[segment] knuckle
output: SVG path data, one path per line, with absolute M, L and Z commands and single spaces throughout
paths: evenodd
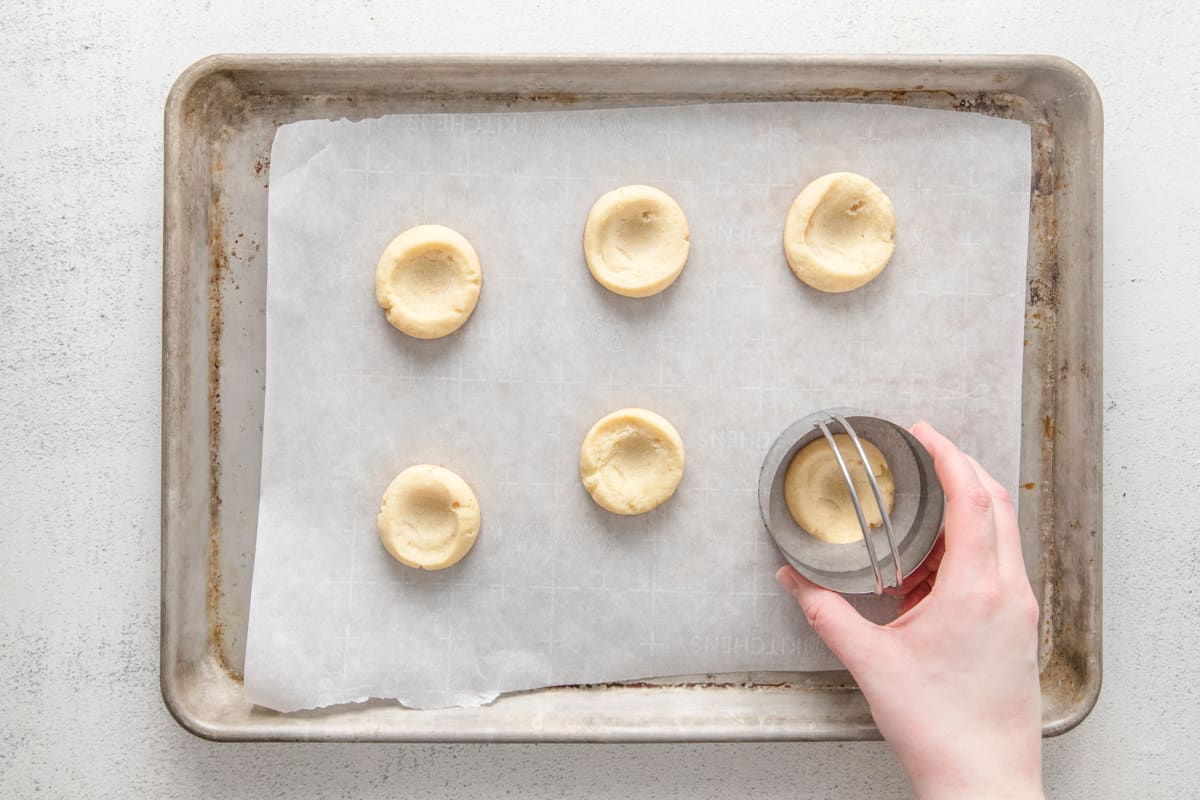
M 830 626 L 830 616 L 825 602 L 823 598 L 819 598 L 814 600 L 806 605 L 803 609 L 806 618 L 811 628 L 819 635 L 823 636 L 828 630 Z
M 973 596 L 978 608 L 985 614 L 990 616 L 998 611 L 1004 604 L 1004 593 L 999 585 L 993 582 L 982 582 L 976 586 Z
M 824 618 L 819 601 L 813 601 L 803 605 L 803 612 L 808 623 L 816 631 Z
M 998 486 L 991 492 L 993 500 L 997 504 L 1007 506 L 1012 506 L 1013 502 L 1010 492 L 1002 486 Z
M 984 620 L 1009 620 L 1025 629 L 1036 629 L 1040 622 L 1040 606 L 1032 590 L 1028 586 L 1019 589 L 1015 589 L 1001 581 L 981 581 L 974 586 L 970 594 L 970 606 L 978 617 Z
M 1039 604 L 1035 595 L 1031 590 L 1026 590 L 1024 599 L 1026 619 L 1031 626 L 1035 627 L 1039 624 L 1041 615 Z
M 993 494 L 981 485 L 976 485 L 967 489 L 966 494 L 966 498 L 971 507 L 979 511 L 990 511 L 993 504 Z

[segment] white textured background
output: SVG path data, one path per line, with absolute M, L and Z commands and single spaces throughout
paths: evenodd
M 1193 52 L 1200 8 L 1186 3 L 1046 2 L 739 2 L 737 10 L 704 12 L 685 0 L 545 2 L 330 2 L 165 4 L 7 0 L 0 8 L 0 688 L 0 796 L 151 797 L 481 796 L 560 797 L 890 797 L 908 793 L 883 743 L 664 746 L 213 745 L 178 729 L 160 702 L 157 671 L 158 646 L 161 119 L 167 88 L 188 63 L 216 51 L 537 51 L 1048 52 L 1071 58 L 1091 74 L 1105 100 L 1105 683 L 1098 707 L 1079 729 L 1045 745 L 1047 790 L 1055 798 L 1196 797 L 1200 792 L 1200 762 L 1191 739 L 1200 734 L 1198 538 L 1200 410 L 1200 204 L 1197 200 L 1200 65 Z

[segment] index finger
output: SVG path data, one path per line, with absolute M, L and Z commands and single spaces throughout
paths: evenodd
M 927 423 L 919 422 L 911 431 L 933 458 L 935 471 L 946 497 L 945 524 L 945 548 L 948 555 L 960 553 L 970 556 L 981 565 L 995 569 L 997 561 L 996 526 L 992 510 L 993 499 L 991 493 L 981 482 L 970 460 L 951 442 Z
M 1020 531 L 1016 514 L 1009 492 L 998 482 L 971 456 L 967 456 L 982 483 L 992 495 L 997 537 L 997 548 L 1001 569 L 1024 577 L 1026 573 Z

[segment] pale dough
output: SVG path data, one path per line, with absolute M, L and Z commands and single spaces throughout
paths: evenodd
M 624 515 L 640 514 L 659 506 L 671 497 L 681 480 L 684 467 L 684 448 L 681 438 L 673 426 L 663 417 L 644 409 L 627 408 L 609 414 L 598 421 L 586 435 L 580 452 L 580 472 L 583 485 L 597 504 L 611 512 Z
M 689 228 L 683 211 L 673 198 L 656 188 L 640 185 L 629 185 L 606 193 L 595 202 L 587 218 L 584 235 L 584 253 L 591 274 L 603 286 L 620 295 L 637 298 L 650 296 L 662 291 L 676 279 L 683 269 L 689 253 Z
M 468 241 L 454 230 L 438 225 L 422 225 L 408 229 L 392 240 L 378 261 L 375 277 L 376 300 L 385 311 L 389 323 L 400 331 L 419 339 L 432 339 L 446 336 L 460 327 L 473 312 L 479 297 L 482 275 L 478 256 Z
M 814 537 L 830 543 L 851 543 L 862 539 L 862 533 L 843 474 L 827 440 L 820 438 L 806 445 L 794 457 L 785 474 L 784 493 L 787 506 L 797 525 Z M 856 492 L 870 528 L 882 526 L 882 518 L 862 462 L 853 443 L 846 434 L 835 434 L 834 438 L 850 472 Z M 884 456 L 874 444 L 859 437 L 889 514 L 893 508 L 895 492 L 894 478 Z
M 798 278 L 813 288 L 827 292 L 846 292 L 858 288 L 875 278 L 889 262 L 894 249 L 895 218 L 891 201 L 871 180 L 853 173 L 841 172 L 823 176 L 808 184 L 795 199 L 787 216 L 784 232 L 784 249 L 790 267 Z
M 385 491 L 377 521 L 378 534 L 384 546 L 395 559 L 409 566 L 429 570 L 438 570 L 451 566 L 463 558 L 475 543 L 480 527 L 480 508 L 473 491 L 459 475 L 441 466 L 424 464 L 407 468 L 394 478 Z

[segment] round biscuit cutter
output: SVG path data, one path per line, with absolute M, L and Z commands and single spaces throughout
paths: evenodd
M 882 594 L 885 587 L 897 587 L 925 560 L 937 539 L 942 523 L 944 495 L 928 451 L 906 429 L 888 420 L 851 409 L 823 410 L 802 418 L 784 431 L 768 451 L 759 478 L 759 504 L 763 522 L 786 560 L 803 575 L 816 584 L 847 594 Z M 818 539 L 799 527 L 786 506 L 783 489 L 786 470 L 799 449 L 823 437 L 832 449 L 846 483 L 863 535 L 862 543 L 834 544 Z M 864 464 L 866 460 L 860 439 L 867 439 L 883 452 L 895 480 L 894 506 L 890 514 L 884 509 L 879 487 L 870 470 L 866 471 L 884 525 L 870 530 L 846 463 L 834 441 L 834 433 L 846 433 Z

